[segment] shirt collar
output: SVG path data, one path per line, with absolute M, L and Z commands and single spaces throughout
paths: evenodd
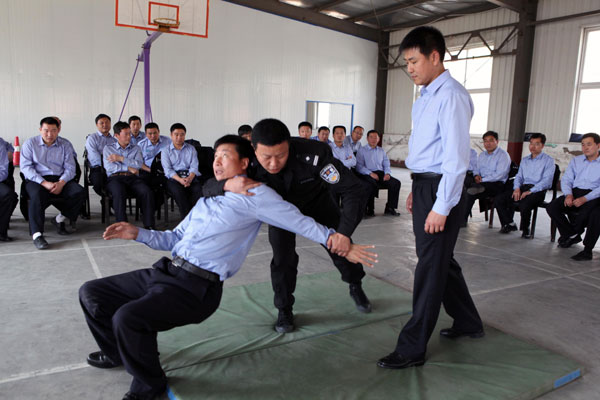
M 421 95 L 429 94 L 430 93 L 432 94 L 436 92 L 451 76 L 449 70 L 445 70 L 445 71 L 433 80 L 430 84 L 426 86 L 421 89 Z
M 38 138 L 38 145 L 42 146 L 46 146 L 46 145 L 43 140 L 41 135 L 39 135 Z M 59 138 L 57 136 L 57 138 L 51 146 L 58 146 L 58 142 Z
M 169 145 L 170 150 L 178 150 L 178 149 L 176 149 L 173 142 L 172 141 Z M 179 150 L 183 150 L 186 146 L 188 144 L 184 142 L 181 149 L 180 148 Z M 160 144 L 160 140 L 159 138 L 159 142 Z

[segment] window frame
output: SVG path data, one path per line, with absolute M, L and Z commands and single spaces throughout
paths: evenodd
M 578 60 L 577 76 L 575 83 L 575 89 L 570 129 L 571 127 L 571 133 L 588 133 L 586 132 L 577 132 L 577 122 L 582 90 L 589 89 L 600 89 L 600 81 L 584 83 L 582 82 L 585 63 L 585 59 L 587 48 L 588 36 L 590 32 L 600 31 L 600 25 L 595 25 L 593 26 L 583 27 L 580 42 L 580 48 Z

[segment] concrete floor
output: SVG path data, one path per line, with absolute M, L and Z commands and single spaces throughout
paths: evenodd
M 10 235 L 15 238 L 14 243 L 0 243 L 0 266 L 3 276 L 0 282 L 0 345 L 3 361 L 0 365 L 0 399 L 120 399 L 128 389 L 130 378 L 123 369 L 101 370 L 89 367 L 85 362 L 86 355 L 97 348 L 86 326 L 77 298 L 78 287 L 85 281 L 148 266 L 165 253 L 152 250 L 135 242 L 102 241 L 99 199 L 92 194 L 92 220 L 77 222 L 77 232 L 68 236 L 58 236 L 50 223 L 45 224 L 50 250 L 37 251 L 28 235 L 27 225 L 17 209 L 11 223 Z M 583 378 L 542 397 L 546 400 L 600 399 L 600 312 L 600 266 L 597 251 L 593 261 L 574 262 L 569 257 L 582 249 L 580 244 L 571 249 L 559 249 L 549 239 L 549 220 L 544 211 L 539 214 L 535 240 L 522 240 L 517 233 L 499 235 L 497 225 L 489 230 L 482 214 L 475 213 L 467 229 L 462 229 L 455 252 L 485 324 L 579 361 L 586 370 Z M 376 244 L 380 262 L 369 274 L 411 291 L 416 260 L 411 218 L 401 206 L 401 217 L 382 217 L 385 198 L 376 202 L 376 217 L 364 220 L 353 235 L 355 242 Z M 238 274 L 226 282 L 226 287 L 269 280 L 270 249 L 264 226 L 244 265 Z M 333 269 L 325 252 L 316 244 L 299 237 L 300 274 L 309 274 Z M 408 194 L 410 181 L 408 170 L 394 169 L 393 175 L 402 180 L 401 204 Z M 57 215 L 53 207 L 47 210 L 47 217 Z M 158 223 L 159 229 L 166 229 L 165 223 Z

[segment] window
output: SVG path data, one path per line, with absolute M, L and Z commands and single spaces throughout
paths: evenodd
M 314 101 L 310 100 L 306 102 L 306 120 L 312 124 L 314 132 L 321 126 L 326 126 L 330 128 L 336 125 L 341 125 L 345 127 L 348 132 L 352 130 L 353 124 L 353 119 L 354 105 L 352 104 L 332 102 Z
M 590 28 L 584 30 L 579 71 L 577 82 L 573 119 L 572 132 L 583 134 L 590 132 L 600 132 L 600 115 L 598 112 L 598 104 L 600 104 L 600 68 L 597 67 L 600 63 L 600 27 Z

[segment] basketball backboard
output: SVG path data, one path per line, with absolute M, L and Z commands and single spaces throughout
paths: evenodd
M 172 22 L 172 26 L 168 29 L 168 33 L 172 33 L 206 38 L 208 33 L 209 0 L 159 0 L 155 1 L 147 0 L 116 0 L 115 19 L 116 26 L 128 27 L 151 31 L 166 31 L 163 29 L 159 29 L 159 24 L 157 20 L 162 21 L 166 20 Z

